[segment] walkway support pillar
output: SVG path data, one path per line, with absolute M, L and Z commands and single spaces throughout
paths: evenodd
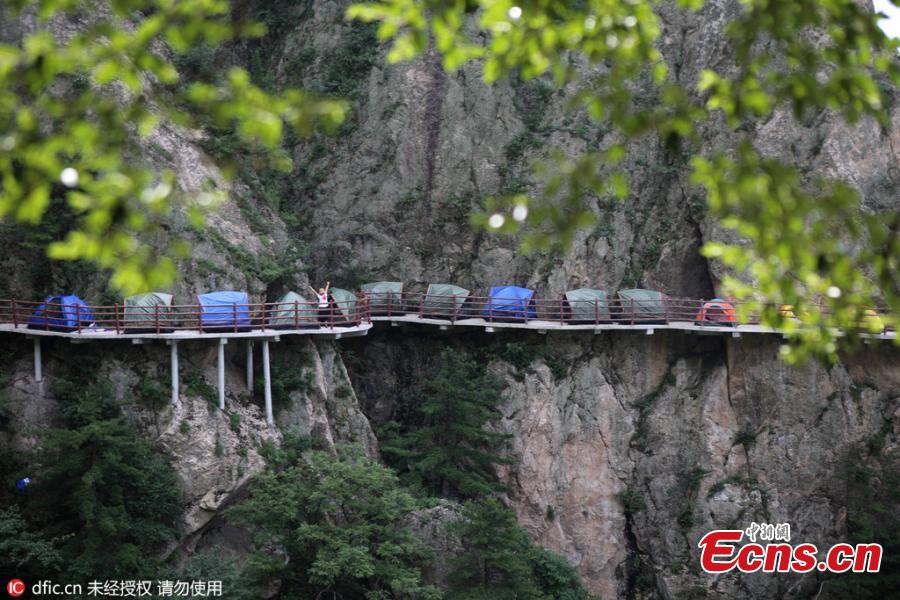
M 246 347 L 246 378 L 248 390 L 252 393 L 254 388 L 253 363 L 253 341 L 248 339 Z
M 42 365 L 41 342 L 39 337 L 35 337 L 33 341 L 34 353 L 34 378 L 36 383 L 41 383 L 43 379 L 42 370 Z
M 170 340 L 171 372 L 171 402 L 173 406 L 177 404 L 179 397 L 179 369 L 178 346 L 178 340 Z
M 220 410 L 225 410 L 225 371 L 224 348 L 227 341 L 225 338 L 219 338 L 218 349 L 218 392 L 219 406 Z
M 272 403 L 271 384 L 270 369 L 269 346 L 269 340 L 262 340 L 262 347 L 263 371 L 266 422 L 270 426 L 274 424 L 274 420 Z

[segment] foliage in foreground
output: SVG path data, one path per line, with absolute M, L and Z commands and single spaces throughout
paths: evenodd
M 474 498 L 500 489 L 493 466 L 509 462 L 500 453 L 501 445 L 512 436 L 487 429 L 491 422 L 499 417 L 500 383 L 486 372 L 484 367 L 465 354 L 451 349 L 445 349 L 441 356 L 438 374 L 426 385 L 423 402 L 416 405 L 417 415 L 404 425 L 405 431 L 382 443 L 382 451 L 402 473 L 408 473 L 412 480 L 433 493 L 446 497 Z
M 422 568 L 428 563 L 429 551 L 403 525 L 403 521 L 417 506 L 415 499 L 401 487 L 394 472 L 365 457 L 354 447 L 339 447 L 337 457 L 323 451 L 309 451 L 281 470 L 264 474 L 257 479 L 251 498 L 230 511 L 234 521 L 254 527 L 259 550 L 250 559 L 248 574 L 261 583 L 280 578 L 282 596 L 313 597 L 323 591 L 332 591 L 346 598 L 438 598 L 439 592 L 422 581 Z
M 113 270 L 112 285 L 128 294 L 170 284 L 175 276 L 172 258 L 187 254 L 183 243 L 174 245 L 163 256 L 146 241 L 165 227 L 177 198 L 174 173 L 140 167 L 138 140 L 151 138 L 161 121 L 190 129 L 206 124 L 230 130 L 243 142 L 268 154 L 280 147 L 285 126 L 304 136 L 318 126 L 333 131 L 342 120 L 347 107 L 343 102 L 323 100 L 295 89 L 272 95 L 252 83 L 248 73 L 241 68 L 192 70 L 193 81 L 184 85 L 173 57 L 198 48 L 213 49 L 230 40 L 263 35 L 266 28 L 234 19 L 229 1 L 173 2 L 166 0 L 119 0 L 98 11 L 86 11 L 85 3 L 49 0 L 1 0 L 0 19 L 9 20 L 22 13 L 37 15 L 37 28 L 13 44 L 0 45 L 0 218 L 9 216 L 25 224 L 40 224 L 52 200 L 64 198 L 79 220 L 63 239 L 49 243 L 50 257 L 70 260 L 83 259 Z M 195 225 L 200 225 L 203 213 L 222 196 L 211 181 L 206 188 L 187 200 L 185 208 Z M 65 26 L 67 19 L 79 23 L 72 36 L 53 37 L 51 25 Z M 289 168 L 290 160 L 284 155 L 272 162 L 281 168 Z

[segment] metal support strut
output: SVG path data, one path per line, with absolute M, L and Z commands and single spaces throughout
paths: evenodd
M 227 342 L 226 338 L 220 338 L 218 345 L 218 392 L 219 406 L 220 410 L 225 410 L 225 370 L 224 347 Z
M 179 365 L 177 340 L 171 340 L 170 343 L 171 365 L 171 401 L 172 405 L 176 405 L 179 398 Z
M 246 380 L 248 389 L 252 394 L 254 387 L 253 360 L 253 341 L 248 339 L 246 349 Z
M 42 370 L 42 366 L 41 345 L 40 338 L 35 337 L 33 341 L 34 347 L 34 378 L 36 383 L 40 383 L 43 379 Z
M 262 340 L 262 347 L 263 368 L 264 384 L 265 410 L 267 424 L 271 426 L 274 422 L 272 402 L 269 351 L 269 340 Z

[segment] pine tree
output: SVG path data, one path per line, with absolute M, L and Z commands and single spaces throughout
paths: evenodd
M 448 600 L 597 600 L 590 596 L 582 585 L 575 569 L 563 558 L 553 554 L 532 543 L 524 529 L 519 525 L 513 512 L 493 497 L 482 501 L 470 501 L 465 504 L 459 518 L 448 526 L 449 533 L 458 539 L 465 550 L 452 561 L 451 588 L 447 595 Z
M 440 495 L 473 498 L 501 489 L 494 470 L 495 464 L 508 464 L 509 460 L 499 454 L 500 447 L 511 435 L 488 430 L 487 426 L 498 417 L 500 385 L 496 379 L 485 372 L 484 367 L 465 355 L 448 348 L 442 353 L 440 369 L 436 377 L 426 385 L 424 402 L 418 407 L 419 426 L 405 433 L 383 447 L 384 453 L 395 460 L 400 468 L 408 471 L 429 490 Z
M 103 385 L 86 385 L 84 381 L 59 382 L 54 391 L 60 402 L 65 429 L 50 429 L 42 433 L 40 460 L 43 465 L 29 491 L 31 510 L 36 521 L 44 524 L 41 534 L 47 539 L 60 540 L 59 551 L 65 562 L 64 574 L 73 577 L 100 577 L 152 575 L 157 565 L 151 557 L 177 533 L 176 520 L 181 511 L 179 486 L 173 469 L 134 430 L 124 418 L 120 407 L 111 399 L 112 395 Z

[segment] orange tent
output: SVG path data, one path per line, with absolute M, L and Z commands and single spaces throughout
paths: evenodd
M 736 324 L 735 310 L 733 305 L 718 298 L 716 298 L 708 302 L 704 302 L 696 317 L 697 324 L 713 323 L 731 326 Z

